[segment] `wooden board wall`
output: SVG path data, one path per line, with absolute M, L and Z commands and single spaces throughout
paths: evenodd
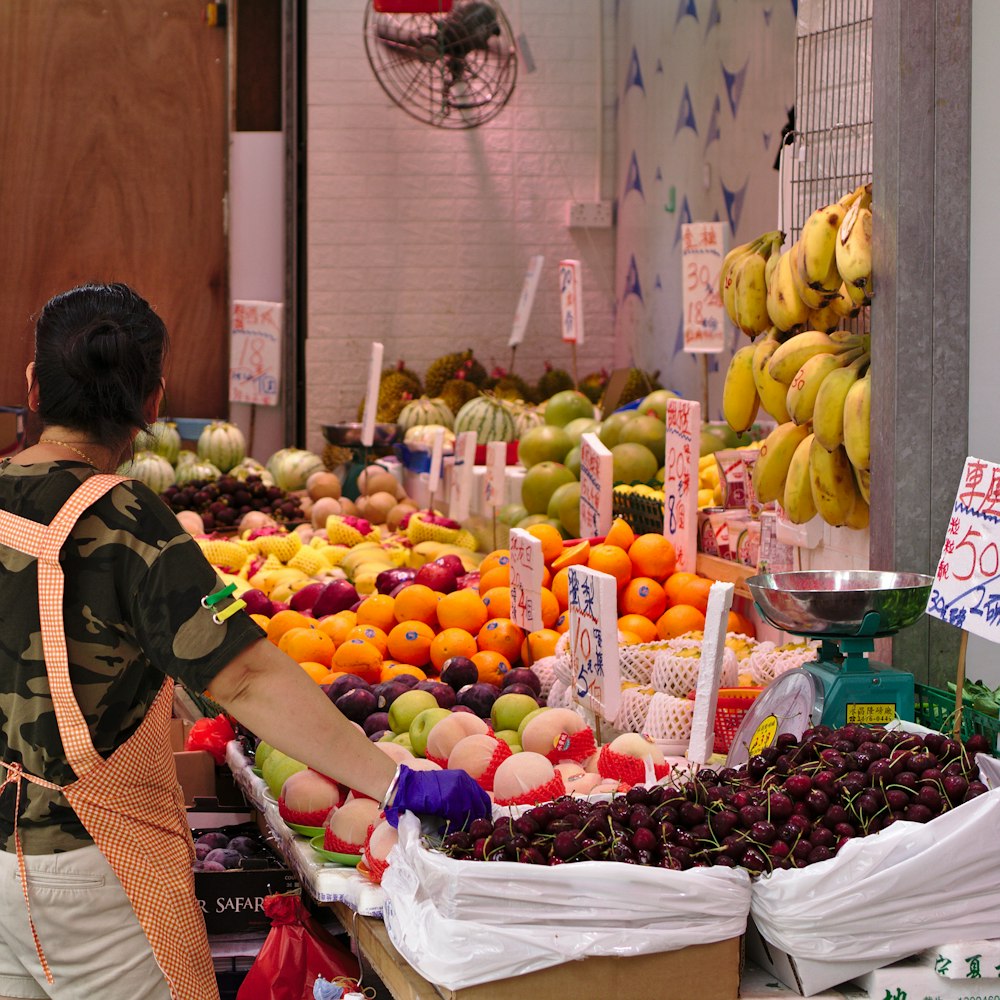
M 0 6 L 0 291 L 0 405 L 20 405 L 25 397 L 23 372 L 32 352 L 32 318 L 52 294 L 88 280 L 128 282 L 147 298 L 165 320 L 171 336 L 166 408 L 171 416 L 214 417 L 227 415 L 228 343 L 227 250 L 224 213 L 227 142 L 225 29 L 206 26 L 202 0 L 5 0 Z

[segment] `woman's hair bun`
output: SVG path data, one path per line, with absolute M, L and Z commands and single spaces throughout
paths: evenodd
M 99 377 L 110 369 L 118 368 L 125 356 L 127 333 L 120 325 L 111 321 L 96 321 L 91 328 L 82 332 L 79 342 L 83 350 L 81 360 L 86 367 L 92 369 L 94 375 Z

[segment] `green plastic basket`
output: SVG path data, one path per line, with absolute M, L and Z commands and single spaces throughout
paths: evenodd
M 612 507 L 613 516 L 624 518 L 636 534 L 653 533 L 659 534 L 663 533 L 664 515 L 663 499 L 632 493 L 622 493 L 614 491 Z M 657 489 L 662 489 L 662 484 L 655 482 L 641 484 L 633 483 L 628 485 L 647 485 Z
M 951 733 L 954 727 L 955 705 L 955 697 L 953 693 L 925 685 L 918 682 L 915 686 L 915 722 L 937 731 Z M 998 740 L 1000 740 L 1000 720 L 984 713 L 968 705 L 963 705 L 960 735 L 964 741 L 974 734 L 983 735 L 989 742 L 994 756 L 1000 756 L 998 752 Z

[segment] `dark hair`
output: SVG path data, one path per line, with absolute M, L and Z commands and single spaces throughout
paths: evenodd
M 124 441 L 133 429 L 146 427 L 143 406 L 161 381 L 169 337 L 163 321 L 145 300 L 124 283 L 82 285 L 55 296 L 45 305 L 35 324 L 35 377 L 39 392 L 39 415 L 44 423 L 68 427 L 94 435 L 95 440 L 116 445 Z

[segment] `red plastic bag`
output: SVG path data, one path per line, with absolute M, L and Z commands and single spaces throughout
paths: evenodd
M 348 978 L 357 983 L 360 973 L 357 960 L 346 947 L 328 933 L 307 911 L 297 894 L 265 896 L 263 907 L 266 915 L 271 919 L 272 927 L 256 959 L 237 993 L 237 1000 L 313 1000 L 313 985 L 319 976 L 329 980 Z
M 225 761 L 226 749 L 228 742 L 236 738 L 235 732 L 228 718 L 221 714 L 213 718 L 205 718 L 199 719 L 193 723 L 185 741 L 185 750 L 190 751 L 204 750 L 210 753 L 218 765 L 223 765 Z

